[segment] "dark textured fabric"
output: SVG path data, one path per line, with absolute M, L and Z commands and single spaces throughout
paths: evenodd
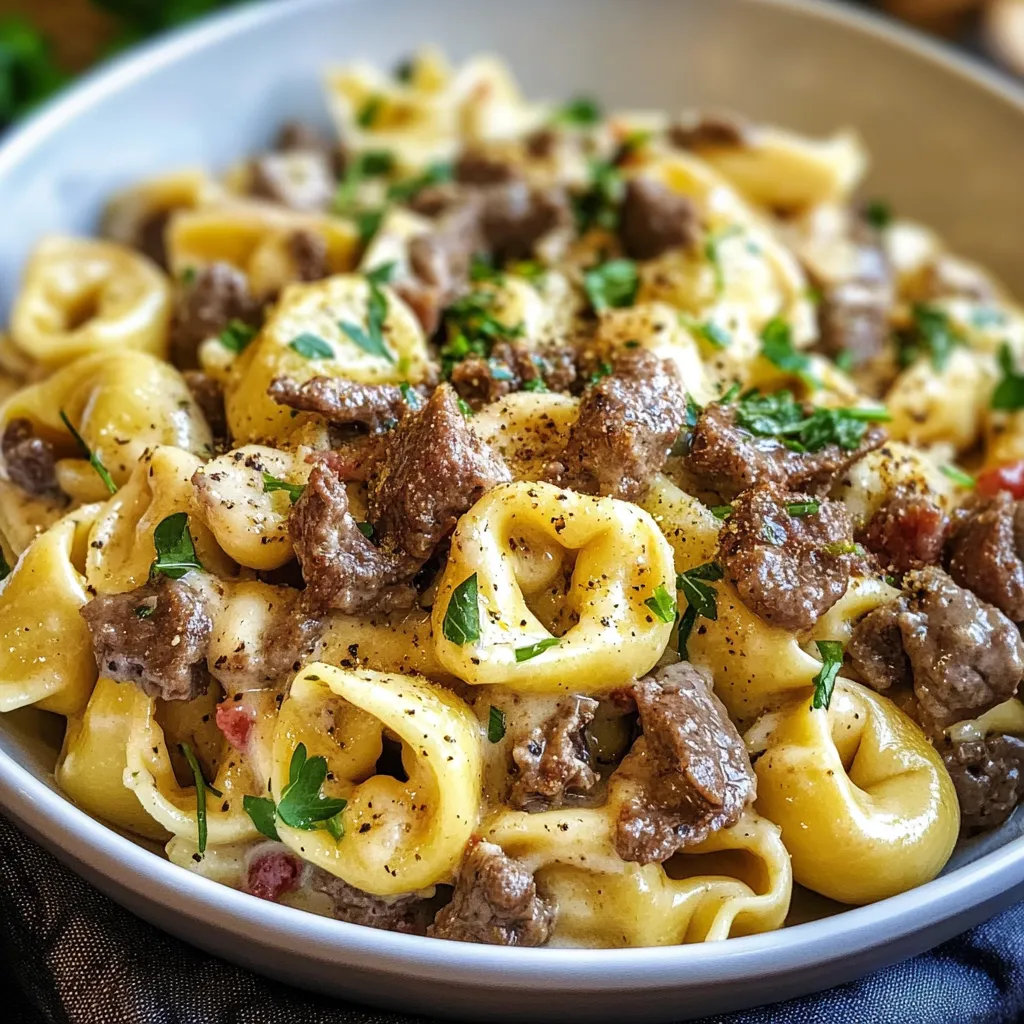
M 425 1018 L 412 1018 L 311 995 L 245 972 L 160 933 L 92 889 L 0 817 L 0 1021 L 12 1024 L 426 1024 Z M 1024 1019 L 1024 903 L 927 954 L 824 994 L 743 1013 L 707 1018 L 702 1024 L 943 1024 L 1007 1024 Z

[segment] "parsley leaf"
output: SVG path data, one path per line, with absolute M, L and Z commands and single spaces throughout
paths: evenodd
M 505 736 L 506 728 L 506 724 L 505 715 L 502 709 L 492 705 L 489 710 L 488 727 L 487 732 L 488 740 L 492 743 L 498 743 Z
M 357 523 L 357 527 L 364 537 L 372 541 L 374 536 L 374 526 L 369 522 L 363 521 Z
M 384 100 L 382 96 L 378 94 L 372 94 L 361 107 L 357 113 L 356 121 L 359 126 L 363 128 L 369 128 L 373 126 L 379 116 L 384 104 Z
M 573 99 L 557 110 L 552 119 L 554 123 L 578 126 L 591 126 L 600 122 L 602 118 L 602 111 L 597 101 L 590 97 L 581 96 Z
M 390 279 L 394 269 L 394 262 L 390 262 L 366 274 L 370 289 L 367 307 L 367 326 L 365 331 L 360 325 L 346 321 L 339 321 L 339 327 L 345 335 L 368 354 L 383 358 L 391 364 L 396 360 L 386 346 L 384 340 L 383 329 L 387 314 L 387 296 L 380 290 L 380 285 Z
M 280 837 L 276 827 L 276 808 L 272 799 L 263 797 L 256 797 L 245 795 L 243 799 L 243 807 L 257 829 L 261 834 L 274 841 L 280 841 Z
M 447 308 L 444 315 L 447 340 L 440 350 L 443 377 L 448 380 L 455 365 L 470 355 L 476 355 L 486 358 L 490 356 L 492 347 L 496 342 L 512 340 L 522 335 L 524 328 L 522 322 L 509 327 L 492 314 L 496 298 L 493 292 L 477 289 L 458 299 Z
M 612 364 L 606 361 L 601 361 L 587 379 L 587 385 L 594 385 L 604 378 L 613 374 L 613 368 Z
M 652 597 L 646 599 L 644 603 L 661 622 L 666 623 L 674 622 L 677 612 L 677 603 L 675 598 L 663 584 L 659 584 Z
M 446 639 L 460 646 L 477 641 L 480 636 L 480 621 L 478 601 L 478 578 L 475 572 L 454 588 L 443 620 L 442 631 Z
M 677 575 L 676 585 L 686 598 L 689 605 L 680 619 L 678 631 L 678 650 L 681 658 L 688 660 L 687 642 L 698 615 L 713 621 L 717 621 L 717 591 L 707 583 L 722 580 L 724 573 L 717 563 L 709 562 Z
M 218 334 L 218 339 L 221 345 L 237 355 L 242 353 L 258 334 L 258 329 L 238 319 L 232 319 L 227 326 Z
M 118 489 L 110 474 L 96 453 L 92 451 L 81 435 L 71 423 L 65 412 L 62 408 L 59 412 L 60 418 L 73 437 L 83 455 L 100 477 L 110 494 L 115 494 Z
M 796 349 L 793 344 L 790 325 L 778 317 L 773 317 L 764 327 L 761 333 L 762 347 L 762 355 L 775 366 L 785 372 L 795 374 L 807 387 L 816 388 L 821 384 L 810 371 L 811 361 L 809 355 Z
M 725 349 L 731 344 L 732 338 L 730 334 L 725 329 L 711 321 L 695 324 L 695 328 L 696 333 L 714 347 L 720 349 Z
M 735 507 L 731 504 L 725 504 L 711 507 L 710 511 L 716 518 L 721 520 L 726 518 L 733 513 Z
M 625 191 L 625 184 L 621 175 L 613 163 L 606 161 L 592 160 L 589 167 L 589 184 L 584 192 L 575 194 L 572 198 L 574 213 L 579 234 L 583 234 L 592 228 L 598 227 L 613 232 L 618 228 L 619 214 L 619 207 Z
M 944 464 L 939 467 L 941 472 L 948 478 L 958 485 L 968 489 L 973 489 L 976 485 L 976 479 L 972 476 L 959 468 L 948 464 Z
M 991 407 L 996 410 L 1012 411 L 1024 408 L 1024 375 L 1017 370 L 1012 352 L 1008 344 L 1004 343 L 999 350 L 999 363 L 1003 376 L 993 392 L 991 399 Z
M 340 842 L 345 833 L 342 812 L 347 805 L 347 801 L 343 798 L 339 801 L 342 806 L 338 813 L 331 817 L 325 820 L 324 825 L 336 842 Z
M 879 230 L 886 228 L 891 222 L 893 218 L 892 210 L 889 204 L 883 200 L 877 198 L 868 201 L 864 209 L 864 217 L 871 226 Z
M 133 611 L 136 617 L 140 619 L 147 619 L 153 616 L 156 610 L 155 606 L 151 605 L 142 604 L 135 607 Z
M 198 560 L 188 526 L 188 513 L 178 512 L 165 517 L 154 529 L 154 544 L 156 551 L 156 556 L 150 571 L 151 576 L 159 573 L 174 579 L 180 579 L 191 570 L 202 570 L 202 566 Z
M 901 367 L 906 368 L 919 357 L 926 354 L 930 357 L 934 369 L 940 372 L 946 368 L 954 346 L 964 343 L 963 339 L 950 322 L 946 312 L 925 304 L 917 304 L 912 309 L 913 326 L 897 335 L 898 360 Z
M 264 471 L 262 475 L 265 494 L 279 491 L 283 491 L 287 492 L 291 503 L 294 504 L 302 494 L 305 488 L 305 484 L 293 484 L 279 479 Z
M 179 748 L 186 759 L 193 774 L 196 793 L 196 814 L 198 837 L 198 851 L 200 855 L 204 855 L 206 850 L 208 837 L 208 829 L 206 799 L 207 790 L 219 797 L 223 796 L 222 792 L 214 788 L 207 783 L 204 777 L 200 766 L 191 747 L 188 743 L 180 743 Z
M 355 208 L 359 186 L 367 178 L 387 175 L 394 170 L 394 156 L 386 150 L 367 150 L 351 159 L 346 166 L 344 174 L 337 188 L 332 205 L 333 212 L 340 215 L 359 216 Z
M 843 644 L 838 641 L 821 640 L 815 642 L 823 662 L 822 669 L 813 677 L 812 682 L 815 688 L 812 703 L 812 709 L 827 709 L 830 703 L 836 679 L 843 663 Z
M 514 652 L 516 662 L 519 663 L 529 660 L 560 643 L 560 638 L 556 637 L 549 637 L 523 647 L 515 648 Z
M 457 399 L 457 404 L 460 411 L 465 418 L 468 419 L 474 415 L 472 407 L 460 395 Z
M 584 288 L 594 311 L 599 312 L 609 308 L 622 308 L 634 305 L 639 284 L 637 268 L 634 261 L 622 258 L 610 260 L 584 272 Z
M 309 360 L 320 359 L 333 359 L 335 354 L 333 348 L 321 337 L 309 332 L 303 332 L 289 342 L 288 347 Z
M 500 268 L 496 267 L 491 257 L 485 253 L 479 253 L 472 255 L 469 275 L 472 282 L 491 282 L 500 285 L 504 280 L 505 275 Z
M 408 381 L 402 381 L 399 386 L 402 397 L 410 411 L 416 411 L 420 409 L 422 405 L 422 401 L 419 394 Z
M 787 503 L 786 508 L 789 515 L 795 517 L 802 517 L 817 514 L 820 509 L 820 503 L 817 499 L 813 499 L 803 502 Z
M 294 751 L 289 768 L 289 783 L 284 789 L 277 806 L 277 814 L 284 823 L 294 828 L 313 830 L 319 823 L 331 818 L 342 811 L 346 805 L 346 800 L 322 797 L 321 789 L 327 777 L 328 767 L 326 759 L 322 756 L 307 757 L 306 746 L 300 742 Z
M 866 553 L 864 548 L 858 543 L 848 540 L 827 543 L 819 549 L 823 552 L 832 556 L 851 555 L 864 556 Z
M 525 392 L 530 392 L 547 393 L 549 390 L 543 378 L 538 377 L 522 382 L 521 390 Z

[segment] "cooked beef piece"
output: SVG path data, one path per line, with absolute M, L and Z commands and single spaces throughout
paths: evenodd
M 277 403 L 300 411 L 316 413 L 335 424 L 363 424 L 375 433 L 392 428 L 408 412 L 401 388 L 386 384 L 366 384 L 342 378 L 316 376 L 301 384 L 292 378 L 282 377 L 275 378 L 268 387 L 268 395 Z
M 186 370 L 183 374 L 187 386 L 193 398 L 207 421 L 215 440 L 227 440 L 227 426 L 223 384 L 200 370 Z
M 912 680 L 920 723 L 933 735 L 957 721 L 976 717 L 1014 695 L 1024 673 L 1024 645 L 1014 624 L 998 609 L 979 600 L 971 591 L 964 589 L 938 568 L 931 567 L 910 573 L 904 579 L 904 597 L 865 616 L 856 626 L 847 652 L 854 667 L 868 685 L 880 690 Z M 900 660 L 896 652 L 896 627 L 907 661 Z M 893 658 L 888 667 L 884 658 Z
M 405 201 L 405 205 L 415 213 L 431 218 L 437 218 L 465 202 L 469 193 L 465 185 L 451 180 L 428 185 L 418 190 Z
M 278 902 L 282 896 L 297 889 L 301 882 L 305 866 L 302 860 L 282 845 L 266 843 L 256 847 L 248 861 L 244 891 L 259 898 L 272 902 Z
M 592 789 L 599 778 L 590 765 L 584 730 L 594 717 L 599 702 L 588 697 L 574 696 L 560 702 L 555 712 L 540 726 L 523 735 L 514 738 L 512 757 L 518 772 L 512 786 L 509 802 L 514 808 L 535 811 L 561 807 L 571 793 L 581 793 Z
M 544 188 L 532 187 L 523 182 L 514 181 L 506 184 L 489 187 L 484 192 L 481 224 L 487 247 L 498 263 L 532 256 L 537 243 L 551 231 L 572 225 L 572 214 L 567 192 L 563 189 L 552 187 Z
M 850 575 L 866 569 L 863 554 L 854 546 L 852 524 L 843 503 L 822 499 L 817 511 L 787 510 L 814 501 L 809 495 L 787 492 L 776 483 L 759 485 L 739 495 L 720 535 L 719 557 L 726 579 L 734 585 L 745 604 L 772 625 L 794 631 L 807 630 L 846 593 Z
M 542 946 L 549 940 L 555 912 L 538 896 L 533 875 L 519 863 L 505 855 L 499 846 L 486 842 L 471 842 L 461 868 L 451 903 L 439 911 L 427 934 L 437 938 L 511 946 Z
M 35 435 L 33 424 L 27 418 L 15 418 L 10 421 L 5 428 L 0 447 L 5 461 L 8 479 L 31 495 L 54 497 L 60 495 L 55 468 L 55 454 L 51 444 Z
M 673 367 L 645 349 L 625 350 L 615 357 L 612 374 L 604 377 L 588 388 L 581 399 L 577 420 L 571 428 L 566 448 L 558 464 L 552 467 L 553 475 L 563 484 L 585 493 L 608 495 L 631 501 L 639 499 L 647 490 L 654 475 L 661 471 L 685 421 L 686 396 Z
M 406 556 L 420 567 L 431 556 L 440 541 L 453 529 L 458 519 L 488 490 L 512 479 L 503 461 L 476 436 L 458 406 L 456 393 L 446 383 L 436 389 L 424 407 L 413 416 L 406 416 L 390 436 L 384 458 L 374 466 L 368 485 L 368 517 L 374 526 L 382 554 Z
M 315 891 L 323 893 L 331 899 L 334 907 L 333 916 L 338 920 L 373 928 L 410 934 L 425 935 L 431 920 L 434 904 L 417 895 L 404 895 L 390 898 L 374 895 L 358 889 L 323 869 L 311 867 L 308 885 Z
M 282 124 L 274 143 L 274 150 L 278 152 L 287 152 L 297 150 L 317 151 L 327 148 L 329 144 L 315 127 L 309 123 L 297 120 L 292 120 Z
M 354 437 L 335 442 L 337 446 L 330 451 L 319 456 L 343 482 L 366 482 L 370 477 L 374 468 L 383 458 L 387 447 L 388 437 L 387 433 L 372 433 L 367 435 Z
M 561 138 L 561 133 L 553 127 L 541 127 L 528 134 L 524 140 L 527 154 L 536 159 L 547 159 L 553 155 Z
M 1024 739 L 1014 736 L 996 734 L 980 739 L 961 741 L 947 741 L 943 754 L 943 760 L 954 784 L 961 812 L 961 828 L 967 830 L 992 829 L 1002 824 L 1024 797 Z
M 726 711 L 712 691 L 709 676 L 688 663 L 680 661 L 636 682 L 633 689 L 643 731 L 613 777 L 621 777 L 637 790 L 624 804 L 616 823 L 614 841 L 617 852 L 625 860 L 642 863 L 663 862 L 680 849 L 702 842 L 710 833 L 734 825 L 756 794 L 756 779 L 742 740 Z
M 250 193 L 255 197 L 264 198 L 301 212 L 318 212 L 327 208 L 336 192 L 336 181 L 330 155 L 322 150 L 294 149 L 288 151 L 265 153 L 253 160 L 251 166 Z
M 958 526 L 950 545 L 949 573 L 957 583 L 973 591 L 979 598 L 995 606 L 1015 622 L 1024 621 L 1024 563 L 1020 554 L 1024 551 L 1024 501 L 1014 501 L 1006 491 L 973 507 Z
M 869 426 L 857 448 L 849 451 L 831 442 L 815 452 L 796 452 L 775 438 L 755 436 L 737 424 L 735 405 L 712 403 L 704 408 L 692 433 L 684 464 L 700 485 L 729 499 L 741 491 L 757 484 L 777 483 L 791 489 L 819 494 L 827 493 L 836 477 L 867 453 L 883 444 L 886 434 L 879 427 Z
M 166 270 L 168 266 L 165 232 L 171 217 L 175 210 L 171 208 L 158 209 L 142 220 L 138 226 L 134 246 L 136 248 L 162 268 Z
M 700 113 L 685 116 L 668 128 L 667 136 L 671 144 L 681 149 L 724 148 L 737 148 L 752 144 L 755 139 L 755 130 L 746 122 L 737 116 L 728 114 Z
M 470 356 L 455 365 L 451 375 L 451 383 L 458 393 L 475 409 L 522 389 L 530 381 L 541 380 L 549 391 L 567 391 L 577 379 L 576 350 L 570 346 L 551 346 L 540 349 L 532 349 L 520 342 L 498 342 L 492 348 L 490 357 Z
M 516 167 L 512 162 L 486 153 L 480 150 L 471 149 L 461 153 L 455 163 L 454 176 L 457 182 L 475 185 L 499 184 L 517 180 L 521 176 Z
M 627 184 L 621 210 L 619 234 L 628 255 L 637 259 L 652 259 L 673 248 L 692 248 L 698 241 L 700 230 L 698 211 L 692 200 L 673 191 L 665 185 L 651 178 L 641 177 L 630 180 Z
M 891 572 L 901 573 L 939 563 L 950 523 L 949 518 L 932 496 L 909 487 L 900 487 L 892 494 L 871 518 L 863 532 L 862 543 L 877 557 L 880 564 Z
M 327 461 L 320 461 L 314 466 L 304 491 L 291 510 L 289 530 L 306 585 L 305 595 L 311 606 L 324 610 L 333 609 L 349 614 L 410 607 L 415 599 L 415 591 L 407 584 L 412 575 L 403 570 L 403 559 L 393 553 L 385 553 L 363 534 L 350 511 L 345 485 Z
M 197 368 L 197 348 L 206 339 L 217 336 L 235 319 L 251 326 L 258 325 L 261 313 L 259 304 L 250 293 L 247 277 L 229 263 L 216 262 L 199 271 L 192 282 L 184 287 L 177 303 L 171 329 L 172 360 L 179 369 Z
M 135 682 L 149 696 L 172 700 L 191 700 L 206 690 L 205 660 L 212 630 L 212 623 L 204 597 L 186 582 L 161 576 L 133 591 L 97 596 L 82 607 L 81 613 L 90 627 L 94 654 L 100 675 L 121 682 Z
M 329 276 L 327 244 L 323 236 L 310 230 L 301 229 L 291 232 L 288 238 L 288 248 L 294 262 L 298 281 L 303 282 L 317 281 Z

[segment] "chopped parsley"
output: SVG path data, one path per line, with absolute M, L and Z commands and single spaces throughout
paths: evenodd
M 274 841 L 280 841 L 280 837 L 276 827 L 276 810 L 273 800 L 269 798 L 244 795 L 243 800 L 243 808 L 250 818 L 258 831 L 266 837 Z
M 179 748 L 188 763 L 193 775 L 196 793 L 196 814 L 198 838 L 198 851 L 201 856 L 206 852 L 208 837 L 208 829 L 206 799 L 207 790 L 220 798 L 224 794 L 207 783 L 203 775 L 201 767 L 189 743 L 180 743 Z
M 866 553 L 864 548 L 858 543 L 849 540 L 826 543 L 820 550 L 827 554 L 834 556 L 851 555 L 864 556 Z
M 715 289 L 717 295 L 721 295 L 725 287 L 725 276 L 721 256 L 721 246 L 723 242 L 742 233 L 742 229 L 736 225 L 730 225 L 708 235 L 704 245 L 704 256 L 710 264 L 714 275 Z
M 610 260 L 584 272 L 584 288 L 594 311 L 598 313 L 609 308 L 622 308 L 634 305 L 639 284 L 638 272 L 635 262 L 629 259 L 622 258 Z
M 682 591 L 688 602 L 688 607 L 680 618 L 678 630 L 678 653 L 683 660 L 689 660 L 687 644 L 697 617 L 701 616 L 713 621 L 717 621 L 717 591 L 707 583 L 722 580 L 724 574 L 720 566 L 714 562 L 709 562 L 677 575 L 676 585 L 678 591 Z
M 505 275 L 500 268 L 496 267 L 492 258 L 487 253 L 477 253 L 472 256 L 469 271 L 470 280 L 474 282 L 491 282 L 499 285 L 503 283 Z
M 133 611 L 135 616 L 140 619 L 147 619 L 153 616 L 156 610 L 154 605 L 141 604 L 135 607 Z
M 150 571 L 151 577 L 159 573 L 173 579 L 180 579 L 190 571 L 203 569 L 196 554 L 193 540 L 188 527 L 188 514 L 182 511 L 171 514 L 162 520 L 154 530 L 154 542 L 156 556 Z
M 547 267 L 538 261 L 534 260 L 523 260 L 512 263 L 508 267 L 508 271 L 514 275 L 522 277 L 532 284 L 536 284 L 538 280 L 546 275 L 547 271 Z
M 973 489 L 976 485 L 976 478 L 955 466 L 948 464 L 944 464 L 939 467 L 941 472 L 949 479 L 959 486 L 969 489 Z
M 60 418 L 71 434 L 82 453 L 99 476 L 110 494 L 115 494 L 118 489 L 109 472 L 103 464 L 100 458 L 88 445 L 80 434 L 71 423 L 65 412 L 62 408 L 59 412 Z
M 593 228 L 601 228 L 608 231 L 616 231 L 619 220 L 619 208 L 625 189 L 623 178 L 613 163 L 606 161 L 592 160 L 589 169 L 589 184 L 586 190 L 573 196 L 573 207 L 579 233 L 583 234 Z
M 408 381 L 403 381 L 399 386 L 403 400 L 411 411 L 416 411 L 421 408 L 422 402 L 419 393 L 418 394 Z
M 560 643 L 560 638 L 556 637 L 549 637 L 526 646 L 515 648 L 514 653 L 516 662 L 519 663 L 529 660 Z
M 283 491 L 287 493 L 291 503 L 294 504 L 302 494 L 305 488 L 305 484 L 293 484 L 277 478 L 265 471 L 262 473 L 264 492 L 269 493 Z
M 369 355 L 382 358 L 391 363 L 395 362 L 394 357 L 385 345 L 383 330 L 388 308 L 387 299 L 379 286 L 388 281 L 394 269 L 394 263 L 390 262 L 369 272 L 365 275 L 369 284 L 369 296 L 367 306 L 367 326 L 365 331 L 361 325 L 348 321 L 339 321 L 338 326 L 348 338 Z
M 454 174 L 453 165 L 449 162 L 440 161 L 431 164 L 419 175 L 404 181 L 394 183 L 388 188 L 387 197 L 391 202 L 406 203 L 422 190 L 430 186 L 452 181 Z
M 808 387 L 813 389 L 819 387 L 820 383 L 810 371 L 811 360 L 808 354 L 796 349 L 793 344 L 790 324 L 778 317 L 773 317 L 764 327 L 761 332 L 762 354 L 767 360 L 782 371 L 795 375 Z
M 848 349 L 844 349 L 837 354 L 833 361 L 835 366 L 844 373 L 849 373 L 854 367 L 854 357 L 852 352 Z
M 592 385 L 597 383 L 604 378 L 613 374 L 613 368 L 612 364 L 606 361 L 601 361 L 590 375 L 587 381 L 588 385 Z
M 813 499 L 803 502 L 787 503 L 786 509 L 789 515 L 795 517 L 802 517 L 817 514 L 820 509 L 820 503 L 817 499 Z
M 1017 369 L 1012 352 L 1008 344 L 1004 343 L 1000 348 L 998 357 L 1000 366 L 1003 376 L 993 392 L 991 399 L 991 407 L 996 410 L 1013 411 L 1024 408 L 1024 375 Z
M 495 706 L 491 705 L 489 711 L 487 734 L 488 740 L 492 743 L 497 743 L 501 741 L 505 735 L 506 729 L 506 722 L 503 710 Z
M 893 216 L 890 205 L 883 200 L 877 198 L 868 201 L 864 209 L 864 218 L 871 226 L 879 230 L 886 228 L 891 223 Z
M 924 355 L 928 355 L 935 370 L 941 372 L 946 368 L 954 347 L 963 343 L 963 339 L 951 323 L 945 311 L 925 304 L 917 304 L 912 309 L 913 325 L 897 335 L 897 355 L 900 366 L 905 368 Z
M 557 110 L 551 120 L 555 123 L 583 127 L 592 126 L 599 123 L 602 118 L 602 111 L 597 101 L 590 97 L 581 96 L 573 99 Z
M 372 541 L 374 536 L 374 526 L 369 522 L 363 521 L 357 523 L 357 528 L 363 536 Z
M 724 504 L 722 505 L 712 506 L 710 510 L 713 515 L 719 520 L 723 520 L 733 513 L 735 507 L 731 504 Z
M 190 265 L 185 267 L 182 271 L 180 277 L 182 284 L 188 286 L 194 283 L 197 275 L 196 267 Z
M 334 358 L 334 350 L 326 340 L 319 336 L 310 332 L 303 332 L 288 342 L 288 347 L 300 355 L 309 360 Z
M 357 216 L 355 207 L 359 186 L 365 179 L 390 174 L 394 169 L 395 160 L 391 152 L 384 150 L 367 150 L 350 160 L 336 190 L 332 205 L 334 214 Z M 383 212 L 379 210 L 378 217 Z
M 356 119 L 359 126 L 363 128 L 371 128 L 377 120 L 383 108 L 384 100 L 382 96 L 378 94 L 372 94 L 359 109 Z
M 523 382 L 521 390 L 527 392 L 547 393 L 550 390 L 542 377 L 536 377 Z
M 443 621 L 442 628 L 443 635 L 451 642 L 461 646 L 478 640 L 480 636 L 480 621 L 478 601 L 478 579 L 475 571 L 457 586 L 453 590 Z
M 695 323 L 692 329 L 702 338 L 714 347 L 720 349 L 725 349 L 731 344 L 732 338 L 728 331 L 712 321 L 706 321 L 702 323 Z
M 814 693 L 812 701 L 812 709 L 828 709 L 834 688 L 836 678 L 843 663 L 843 645 L 840 641 L 820 640 L 815 642 L 823 662 L 821 670 L 813 677 Z
M 457 398 L 457 404 L 459 409 L 463 416 L 467 419 L 471 418 L 474 414 L 472 408 L 466 400 L 459 395 Z
M 491 291 L 475 290 L 459 299 L 447 308 L 444 315 L 447 335 L 447 340 L 440 350 L 443 378 L 448 379 L 455 365 L 470 355 L 489 357 L 494 343 L 501 341 L 509 341 L 522 335 L 524 328 L 522 323 L 511 326 L 506 325 L 492 314 L 496 297 Z
M 628 133 L 618 146 L 612 162 L 619 167 L 628 160 L 640 149 L 649 143 L 653 135 L 652 131 L 639 129 Z
M 237 355 L 244 351 L 257 335 L 258 329 L 238 319 L 232 319 L 218 336 L 218 340 L 222 346 Z
M 311 830 L 343 811 L 347 803 L 345 799 L 324 797 L 320 794 L 328 772 L 326 757 L 318 756 L 307 758 L 306 746 L 300 742 L 294 751 L 289 768 L 289 782 L 283 791 L 277 805 L 277 815 L 285 824 L 298 829 Z
M 674 623 L 677 612 L 677 602 L 675 598 L 663 584 L 659 584 L 650 598 L 646 599 L 644 603 L 662 623 Z

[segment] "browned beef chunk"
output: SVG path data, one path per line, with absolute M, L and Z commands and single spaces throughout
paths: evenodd
M 492 347 L 490 357 L 469 356 L 452 369 L 451 382 L 456 391 L 475 409 L 522 389 L 527 382 L 541 380 L 549 391 L 566 391 L 575 383 L 577 374 L 575 349 L 570 346 L 550 346 L 540 350 L 529 348 L 520 342 L 499 342 Z
M 555 912 L 538 896 L 532 874 L 516 861 L 510 858 L 495 844 L 476 841 L 467 851 L 450 904 L 440 910 L 427 933 L 433 937 L 498 945 L 535 947 L 545 945 L 550 935 Z
M 642 177 L 631 179 L 627 185 L 621 211 L 619 234 L 628 255 L 637 259 L 652 259 L 673 248 L 689 248 L 695 245 L 699 237 L 700 227 L 697 208 L 689 198 L 674 192 L 665 185 L 651 178 Z
M 289 530 L 306 585 L 305 595 L 313 608 L 338 610 L 347 614 L 411 607 L 416 593 L 407 584 L 412 575 L 403 570 L 403 558 L 382 551 L 362 533 L 350 511 L 345 485 L 326 460 L 315 464 L 303 493 L 293 507 L 289 520 Z
M 1014 501 L 1007 492 L 1000 492 L 997 496 L 973 508 L 957 528 L 950 545 L 949 573 L 957 583 L 973 591 L 983 600 L 994 605 L 1016 622 L 1024 621 L 1024 563 L 1020 554 L 1024 551 L 1024 502 Z
M 197 347 L 206 339 L 219 335 L 234 319 L 255 327 L 260 321 L 260 306 L 250 293 L 247 277 L 228 263 L 216 262 L 199 271 L 192 282 L 185 287 L 178 300 L 171 329 L 172 357 L 175 365 L 182 369 L 197 368 Z
M 553 127 L 543 127 L 534 130 L 524 138 L 524 142 L 527 154 L 536 159 L 545 159 L 551 157 L 554 153 L 563 134 Z
M 508 161 L 479 150 L 471 149 L 460 154 L 454 166 L 454 177 L 457 182 L 476 185 L 500 184 L 518 179 L 520 175 L 514 164 Z
M 966 830 L 991 829 L 1001 825 L 1024 798 L 1024 739 L 1007 735 L 990 735 L 983 739 L 960 741 L 948 741 L 943 753 L 943 760 L 954 784 L 961 811 L 961 827 Z
M 552 230 L 569 226 L 572 222 L 572 214 L 567 193 L 563 189 L 532 187 L 523 182 L 513 182 L 491 187 L 485 190 L 481 224 L 487 247 L 498 262 L 531 257 L 537 243 Z
M 391 435 L 384 457 L 375 467 L 368 482 L 368 514 L 383 552 L 405 555 L 414 561 L 417 569 L 431 556 L 440 541 L 454 528 L 457 520 L 489 489 L 512 478 L 504 462 L 477 438 L 460 409 L 453 388 L 441 384 L 418 414 L 406 417 Z
M 205 417 L 215 439 L 224 441 L 227 437 L 227 426 L 223 384 L 199 370 L 186 370 L 183 374 L 187 386 L 193 398 Z
M 756 779 L 742 741 L 720 701 L 713 695 L 708 676 L 685 661 L 666 667 L 634 684 L 634 694 L 643 731 L 615 774 L 636 786 L 636 792 L 623 806 L 615 828 L 614 845 L 622 859 L 642 863 L 663 862 L 680 849 L 702 842 L 712 832 L 734 825 L 756 794 Z
M 577 420 L 571 429 L 565 451 L 553 474 L 565 485 L 585 493 L 604 495 L 635 501 L 645 493 L 653 476 L 661 470 L 685 421 L 686 396 L 672 366 L 643 349 L 625 351 L 616 358 L 612 374 L 601 379 L 585 392 L 581 401 Z
M 55 454 L 51 444 L 35 435 L 31 421 L 24 418 L 14 418 L 6 425 L 0 447 L 5 461 L 8 478 L 16 485 L 32 495 L 53 497 L 60 495 L 55 469 Z
M 333 902 L 333 915 L 335 919 L 372 928 L 411 934 L 425 935 L 435 907 L 433 903 L 415 895 L 406 895 L 389 898 L 373 895 L 348 884 L 341 879 L 319 868 L 314 867 L 310 869 L 309 883 L 311 888 L 328 896 Z
M 330 155 L 322 150 L 302 149 L 291 149 L 286 151 L 266 153 L 252 160 L 250 190 L 252 195 L 279 203 L 297 211 L 316 212 L 328 208 L 336 189 L 336 181 Z
M 700 485 L 728 499 L 755 484 L 778 483 L 791 489 L 819 494 L 827 493 L 836 477 L 868 452 L 880 446 L 886 437 L 884 431 L 874 426 L 869 427 L 856 450 L 845 450 L 833 442 L 814 452 L 795 452 L 776 438 L 755 436 L 737 425 L 735 407 L 729 404 L 711 403 L 703 410 L 692 433 L 684 464 Z
M 160 209 L 143 219 L 137 228 L 137 236 L 134 243 L 136 248 L 162 268 L 166 270 L 168 266 L 165 232 L 174 210 L 170 209 Z
M 749 145 L 755 140 L 755 131 L 747 122 L 731 114 L 700 113 L 687 115 L 668 128 L 668 138 L 672 145 L 685 149 L 718 148 L 737 148 Z
M 848 650 L 853 666 L 868 685 L 881 690 L 912 679 L 920 723 L 933 735 L 957 721 L 978 716 L 1014 695 L 1024 673 L 1024 645 L 1014 624 L 1000 610 L 979 600 L 972 592 L 959 586 L 942 570 L 932 567 L 909 573 L 904 581 L 905 596 L 891 606 L 873 611 L 857 624 Z M 899 660 L 895 648 L 897 626 L 906 661 Z M 889 652 L 894 661 L 887 671 L 883 652 Z
M 720 534 L 719 558 L 726 578 L 735 586 L 744 604 L 773 625 L 798 632 L 808 629 L 845 594 L 851 574 L 864 569 L 863 555 L 855 549 L 851 520 L 842 502 L 821 500 L 817 511 L 792 513 L 787 508 L 797 508 L 813 500 L 806 494 L 788 493 L 776 484 L 763 484 L 740 494 Z
M 912 488 L 903 487 L 896 490 L 872 517 L 863 533 L 862 542 L 875 555 L 882 566 L 893 572 L 901 573 L 939 563 L 949 527 L 949 518 L 933 497 Z
M 93 649 L 100 675 L 121 682 L 135 682 L 149 696 L 172 700 L 191 700 L 206 689 L 207 677 L 204 664 L 212 630 L 212 624 L 203 596 L 185 582 L 161 576 L 132 592 L 96 596 L 80 610 L 92 633 Z
M 289 235 L 288 240 L 289 251 L 294 261 L 298 280 L 302 282 L 318 281 L 330 275 L 328 260 L 327 243 L 322 235 L 308 230 L 296 230 Z
M 392 385 L 365 384 L 341 378 L 316 376 L 301 384 L 293 379 L 284 377 L 275 378 L 268 388 L 268 393 L 276 403 L 305 412 L 314 412 L 337 424 L 361 424 L 376 432 L 388 429 L 396 424 L 408 410 L 401 389 Z
M 559 703 L 554 713 L 540 726 L 514 739 L 512 757 L 518 772 L 512 786 L 509 802 L 514 808 L 535 811 L 561 807 L 571 793 L 581 793 L 592 789 L 599 779 L 590 765 L 584 730 L 593 719 L 599 703 L 591 698 L 575 696 Z
M 279 152 L 286 152 L 296 150 L 315 150 L 324 149 L 328 144 L 315 127 L 307 122 L 294 120 L 286 122 L 282 125 L 275 140 L 273 148 Z

